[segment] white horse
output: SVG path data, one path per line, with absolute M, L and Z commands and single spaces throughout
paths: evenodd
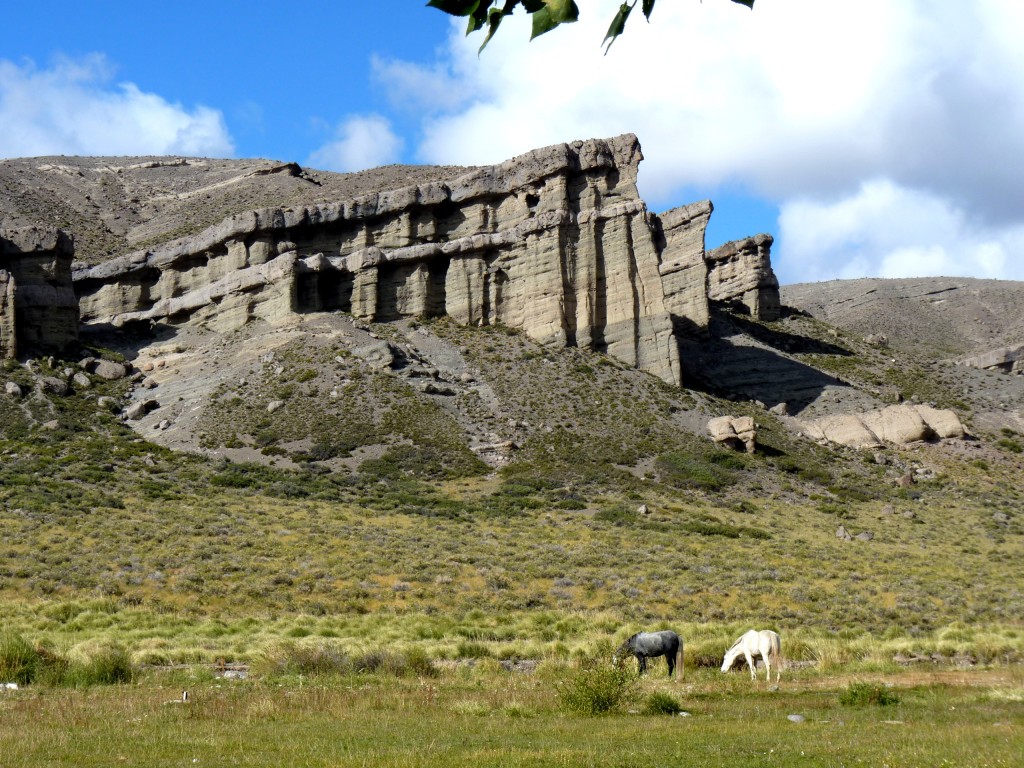
M 745 659 L 750 670 L 752 680 L 756 680 L 756 668 L 754 659 L 759 657 L 764 660 L 767 672 L 766 681 L 770 681 L 771 671 L 773 664 L 776 669 L 776 683 L 781 678 L 781 643 L 779 635 L 775 632 L 770 630 L 750 630 L 740 637 L 725 654 L 721 670 L 723 672 L 729 671 L 741 654 Z

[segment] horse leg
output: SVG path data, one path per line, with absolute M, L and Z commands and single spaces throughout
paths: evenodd
M 756 681 L 756 667 L 754 662 L 748 650 L 744 650 L 744 656 L 750 670 L 752 681 Z
M 645 674 L 647 670 L 647 660 L 646 656 L 642 655 L 637 655 L 639 665 L 638 676 L 641 676 Z
M 675 667 L 675 654 L 671 653 L 666 653 L 666 659 L 668 667 L 668 677 L 672 677 L 674 673 Z

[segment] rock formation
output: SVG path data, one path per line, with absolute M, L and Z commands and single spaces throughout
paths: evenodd
M 708 423 L 708 429 L 713 441 L 735 450 L 744 450 L 748 453 L 754 453 L 756 448 L 756 425 L 753 418 L 748 416 L 734 417 L 727 415 L 711 419 Z
M 660 229 L 659 243 L 661 256 L 659 267 L 666 302 L 678 331 L 685 333 L 705 330 L 709 321 L 708 290 L 708 268 L 705 251 L 705 233 L 713 208 L 711 201 L 706 200 L 677 208 L 656 217 L 656 224 Z
M 0 358 L 11 358 L 26 350 L 61 351 L 78 339 L 79 310 L 72 283 L 71 270 L 73 251 L 73 241 L 60 229 L 26 228 L 0 229 Z
M 900 445 L 927 440 L 965 437 L 965 431 L 961 422 L 953 411 L 905 403 L 870 412 L 832 416 L 811 420 L 798 420 L 799 427 L 809 438 L 859 448 L 877 447 L 887 443 Z
M 774 240 L 770 235 L 762 234 L 752 237 L 727 243 L 709 252 L 706 257 L 708 266 L 707 295 L 711 301 L 744 306 L 754 319 L 770 321 L 779 319 L 781 306 L 778 281 L 771 267 L 770 258 L 770 248 Z
M 232 217 L 202 233 L 75 272 L 84 322 L 205 322 L 221 330 L 234 329 L 254 317 L 270 320 L 292 312 L 342 310 L 369 321 L 447 314 L 461 323 L 516 326 L 543 343 L 572 345 L 602 351 L 676 384 L 680 379 L 677 346 L 659 272 L 659 248 L 651 218 L 634 185 L 641 152 L 636 136 L 554 145 L 451 180 L 384 191 L 345 201 L 294 208 L 260 210 Z
M 1012 373 L 1017 372 L 1024 372 L 1024 344 L 1000 347 L 981 354 L 968 357 L 961 360 L 961 364 L 982 369 Z

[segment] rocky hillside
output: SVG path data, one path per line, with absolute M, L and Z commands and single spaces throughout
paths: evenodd
M 175 158 L 34 158 L 0 162 L 0 242 L 7 271 L 0 352 L 23 352 L 7 340 L 39 341 L 50 295 L 59 295 L 65 316 L 71 286 L 57 285 L 61 255 L 40 245 L 57 237 L 25 224 L 61 225 L 75 236 L 74 291 L 80 304 L 82 357 L 97 349 L 113 351 L 136 373 L 122 412 L 146 438 L 179 449 L 294 466 L 314 461 L 325 468 L 350 469 L 406 446 L 431 447 L 434 467 L 502 467 L 567 434 L 604 449 L 615 465 L 638 467 L 661 451 L 683 447 L 670 433 L 705 437 L 708 418 L 746 410 L 790 436 L 822 436 L 821 419 L 852 417 L 866 442 L 887 443 L 893 429 L 860 429 L 881 419 L 918 419 L 916 414 L 885 409 L 905 401 L 947 410 L 975 436 L 1024 431 L 1024 382 L 1015 360 L 1024 337 L 1021 284 L 938 278 L 902 281 L 853 281 L 779 288 L 770 267 L 771 236 L 761 235 L 704 252 L 704 231 L 714 207 L 707 201 L 653 216 L 635 193 L 640 143 L 629 135 L 544 148 L 489 168 L 388 167 L 357 174 L 327 174 L 286 163 Z M 947 430 L 916 422 L 905 439 L 935 438 Z M 62 347 L 77 344 L 60 315 Z M 668 383 L 665 392 L 645 383 L 648 373 Z
M 359 173 L 341 174 L 300 168 L 297 164 L 255 159 L 234 160 L 182 157 L 71 157 L 62 156 L 0 160 L 0 222 L 7 228 L 39 226 L 62 229 L 75 236 L 77 260 L 93 265 L 117 255 L 194 234 L 235 214 L 270 206 L 287 207 L 355 197 L 381 189 L 391 189 L 431 180 L 452 178 L 469 170 L 463 167 L 414 166 L 387 166 Z

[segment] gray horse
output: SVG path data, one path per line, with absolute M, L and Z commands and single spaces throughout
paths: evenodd
M 680 669 L 680 678 L 683 674 L 682 658 L 683 642 L 675 632 L 668 630 L 654 632 L 640 632 L 633 635 L 624 642 L 614 654 L 613 660 L 616 664 L 624 655 L 634 655 L 638 661 L 640 676 L 647 671 L 647 659 L 652 657 L 665 656 L 668 664 L 668 677 L 673 676 L 678 658 Z

